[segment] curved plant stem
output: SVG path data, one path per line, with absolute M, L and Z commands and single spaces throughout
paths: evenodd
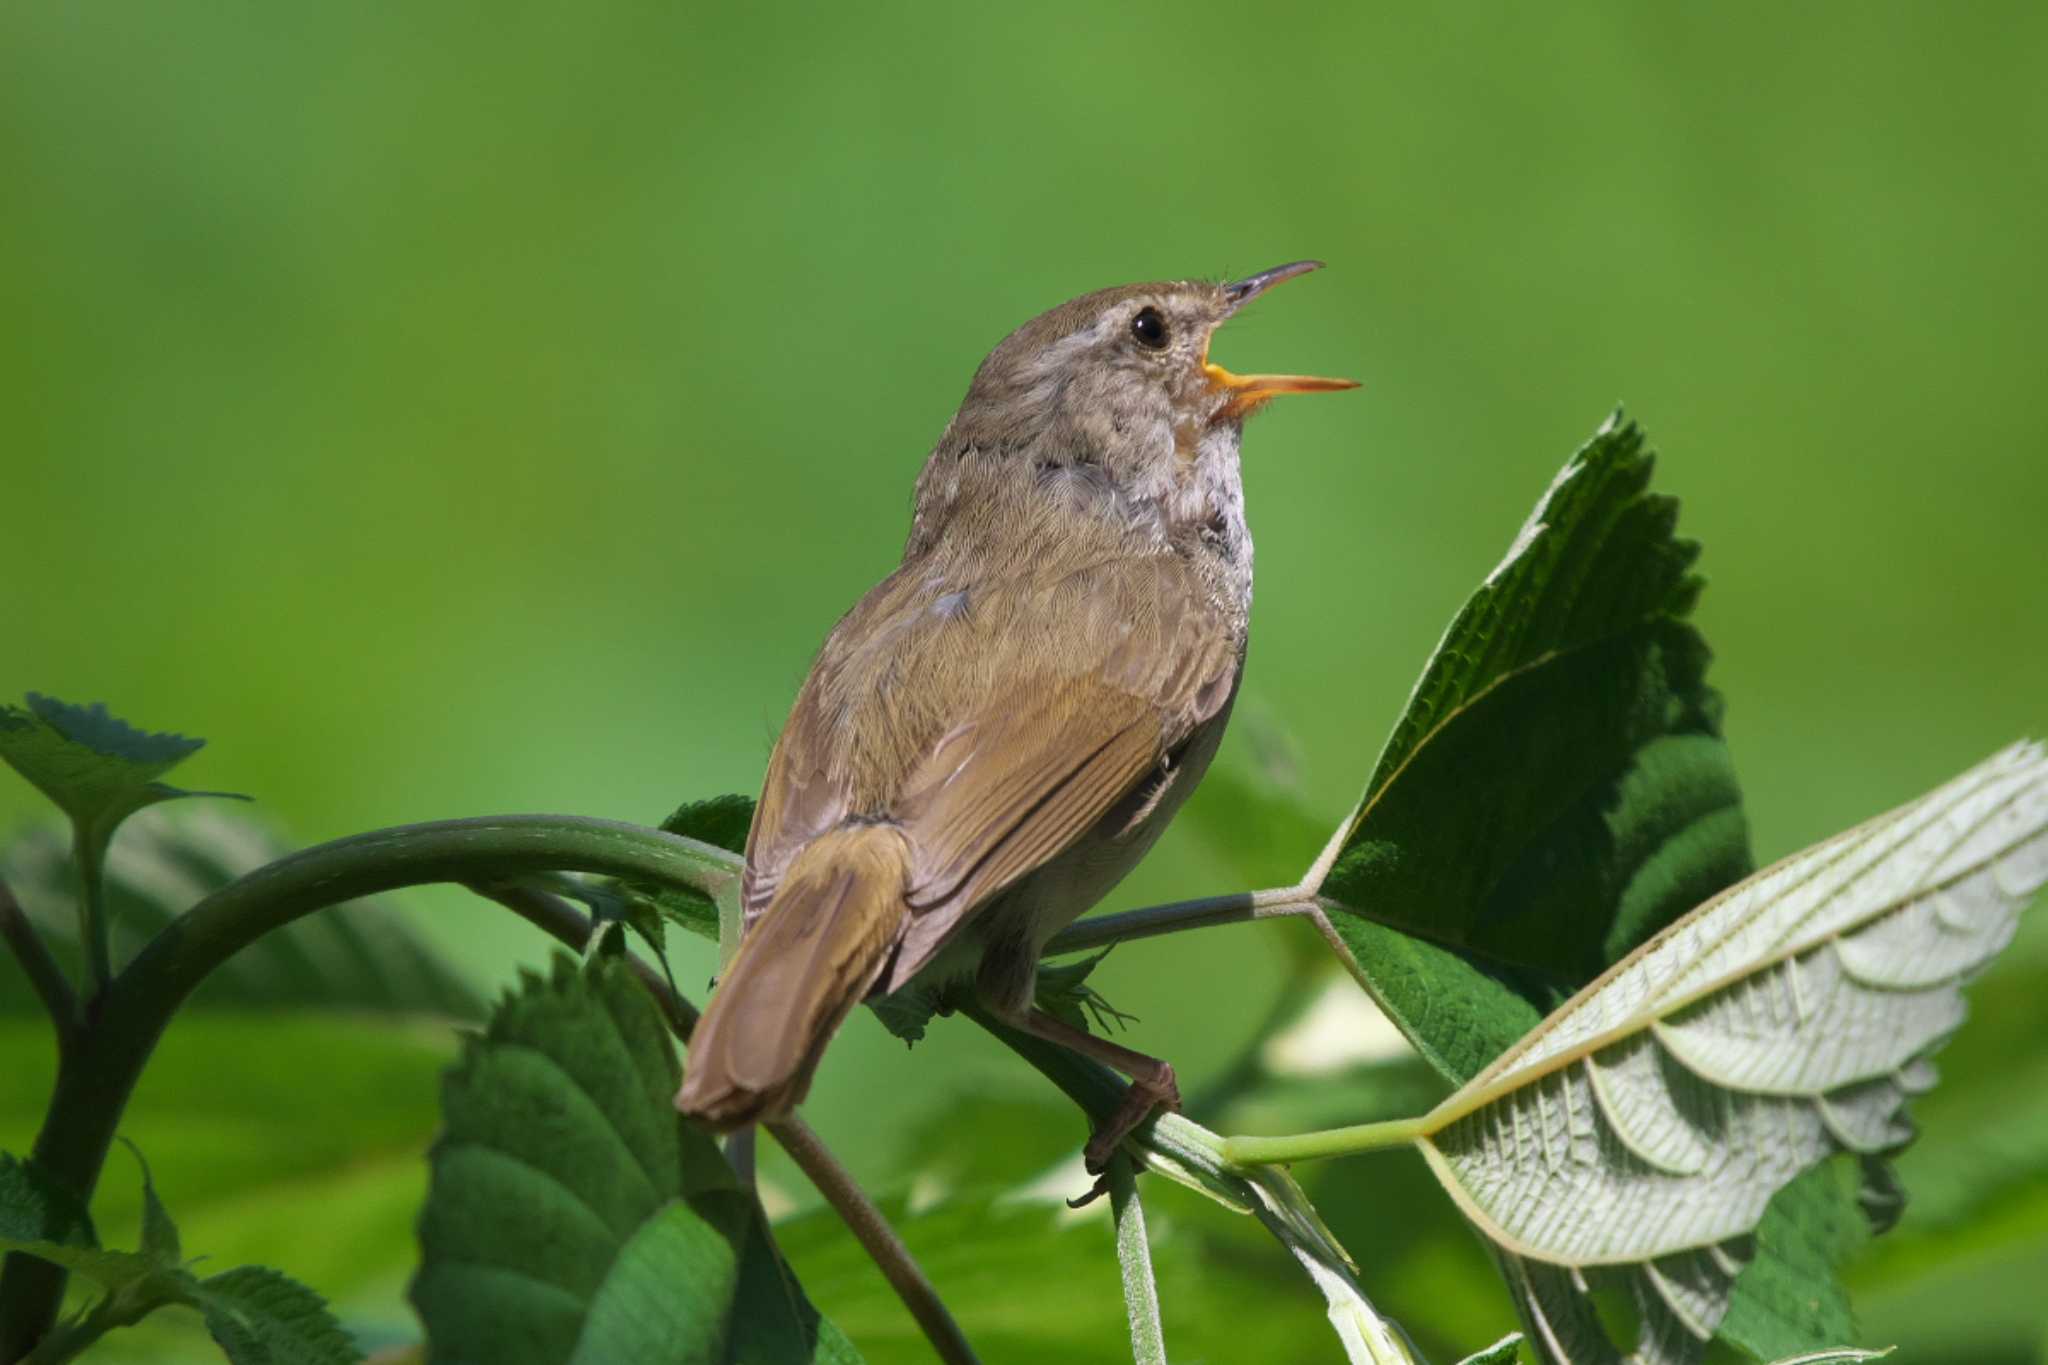
M 60 1052 L 70 1046 L 79 1022 L 78 1004 L 70 984 L 62 969 L 8 887 L 0 882 L 0 939 L 4 939 L 19 962 L 33 989 L 52 1019 Z
M 978 1365 L 978 1359 L 952 1315 L 894 1228 L 812 1129 L 800 1119 L 793 1117 L 765 1125 L 861 1243 L 919 1326 L 944 1365 Z M 524 886 L 471 884 L 469 889 L 504 906 L 578 952 L 586 948 L 593 926 L 588 916 L 556 895 Z M 674 990 L 660 971 L 639 957 L 631 957 L 633 968 L 659 1005 L 672 1031 L 686 1044 L 700 1014 L 693 1004 Z
M 1062 955 L 1133 939 L 1156 936 L 1194 928 L 1310 913 L 1316 909 L 1314 893 L 1301 886 L 1287 887 L 1177 902 L 1079 920 L 1054 937 L 1045 947 L 1044 956 Z
M 275 928 L 327 906 L 404 886 L 437 882 L 486 882 L 530 872 L 576 870 L 689 886 L 717 899 L 737 883 L 739 861 L 734 855 L 694 840 L 623 822 L 564 816 L 518 815 L 425 823 L 377 831 L 309 848 L 258 869 L 201 900 L 158 934 L 95 1001 L 97 1013 L 60 1055 L 54 1092 L 31 1156 L 46 1173 L 88 1203 L 130 1094 L 165 1025 L 194 988 L 232 955 Z M 61 1300 L 66 1273 L 50 1263 L 15 1255 L 0 1274 L 0 1361 L 18 1359 L 49 1331 Z
M 1132 1340 L 1134 1365 L 1168 1365 L 1156 1284 L 1142 1205 L 1137 1190 L 1135 1174 L 1129 1157 L 1119 1152 L 1110 1163 L 1108 1179 L 1124 1293 Z

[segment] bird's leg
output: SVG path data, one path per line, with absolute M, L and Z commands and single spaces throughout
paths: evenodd
M 1085 1165 L 1091 1174 L 1101 1174 L 1123 1139 L 1161 1106 L 1178 1112 L 1181 1102 L 1173 1067 L 1165 1061 L 1127 1048 L 1073 1026 L 1034 1006 L 1008 1013 L 1006 1021 L 1027 1032 L 1063 1046 L 1102 1063 L 1132 1078 L 1132 1085 L 1119 1109 L 1097 1128 L 1084 1150 Z

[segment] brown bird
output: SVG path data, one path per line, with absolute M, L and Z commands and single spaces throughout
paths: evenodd
M 1238 459 L 1243 421 L 1274 395 L 1355 388 L 1352 381 L 1285 375 L 1234 375 L 1207 359 L 1213 330 L 1268 287 L 1319 267 L 1302 260 L 1228 284 L 1181 282 L 1130 285 L 1087 294 L 1025 323 L 990 353 L 917 479 L 914 519 L 901 565 L 844 616 L 824 643 L 774 750 L 746 848 L 743 937 L 692 1037 L 678 1109 L 720 1131 L 786 1113 L 804 1097 L 827 1042 L 857 1002 L 910 985 L 971 986 L 994 1015 L 1123 1071 L 1135 1082 L 1121 1111 L 1094 1133 L 1085 1155 L 1098 1172 L 1124 1136 L 1157 1106 L 1180 1103 L 1171 1065 L 1071 1027 L 1033 1005 L 1042 947 L 1114 886 L 1150 847 L 1202 776 L 1222 736 L 1245 660 L 1253 571 Z

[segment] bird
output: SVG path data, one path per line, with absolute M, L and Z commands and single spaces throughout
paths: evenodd
M 716 1133 L 787 1116 L 806 1094 L 829 1041 L 857 1003 L 909 988 L 970 992 L 999 1020 L 1098 1060 L 1132 1080 L 1120 1109 L 1095 1128 L 1083 1156 L 1098 1175 L 1120 1143 L 1156 1109 L 1181 1104 L 1172 1065 L 1069 1024 L 1034 1005 L 1039 958 L 1050 938 L 1098 901 L 1145 855 L 1206 772 L 1229 719 L 1246 656 L 1254 568 L 1239 463 L 1244 422 L 1274 396 L 1356 388 L 1355 381 L 1286 374 L 1233 374 L 1208 357 L 1215 330 L 1268 288 L 1321 267 L 1303 259 L 1227 283 L 1191 280 L 1122 285 L 1081 295 L 1022 324 L 989 352 L 919 474 L 902 562 L 840 619 L 819 650 L 773 750 L 745 847 L 742 936 L 690 1038 L 677 1109 Z

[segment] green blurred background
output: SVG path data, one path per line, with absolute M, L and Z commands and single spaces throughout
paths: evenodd
M 752 788 L 814 645 L 901 550 L 912 478 L 983 353 L 1017 322 L 1080 291 L 1137 278 L 1237 274 L 1311 254 L 1331 268 L 1268 299 L 1217 343 L 1228 365 L 1356 375 L 1362 393 L 1281 405 L 1248 434 L 1245 469 L 1261 566 L 1255 649 L 1221 772 L 1282 771 L 1331 824 L 1345 811 L 1430 645 L 1563 458 L 1620 400 L 1647 426 L 1712 583 L 1701 610 L 1762 857 L 1779 855 L 1911 796 L 2048 719 L 2044 314 L 2048 312 L 2048 10 L 2038 6 L 1168 6 L 74 5 L 35 0 L 0 7 L 0 692 L 40 689 L 214 741 L 180 778 L 252 793 L 302 841 L 436 816 L 546 809 L 653 821 L 683 798 Z M 270 1071 L 186 1104 L 169 1079 L 147 1082 L 132 1122 L 196 1251 L 277 1260 L 394 1332 L 444 1030 L 378 1037 L 403 1083 L 337 1100 L 318 1032 Z M 1045 1088 L 971 1029 L 947 1027 L 909 1054 L 863 1015 L 830 1055 L 808 1112 L 874 1185 L 898 1191 L 948 1142 L 972 1148 Z M 1913 1274 L 1943 1327 L 1897 1281 L 1864 1296 L 1872 1328 L 1989 1361 L 2037 1358 L 2048 1269 L 2048 1183 L 2025 1167 Z M 1283 931 L 1245 927 L 1122 950 L 1096 979 L 1198 1091 L 1255 1029 L 1282 975 Z M 1432 1208 L 1416 1164 L 1349 1169 L 1352 1247 L 1386 1269 L 1385 1307 L 1474 1348 L 1507 1310 L 1465 1234 L 1376 1253 L 1375 1179 Z M 428 931 L 493 988 L 544 947 L 500 912 L 432 893 L 414 898 Z M 1112 906 L 1236 888 L 1233 873 L 1188 828 L 1172 832 Z M 41 1041 L 8 1026 L 0 1148 L 28 1145 L 49 1073 Z M 209 1052 L 271 1024 L 174 1029 L 163 1066 L 203 1080 Z M 1122 1351 L 1106 1231 L 1083 1296 Z M 310 1157 L 339 1115 L 387 1112 L 361 1144 Z M 0 780 L 0 823 L 40 816 L 31 790 Z M 1321 1315 L 1280 1264 L 1271 1312 Z M 2048 957 L 2038 925 L 2000 972 L 2038 975 Z M 1998 1063 L 2047 1079 L 2036 1033 Z M 710 957 L 691 948 L 677 976 L 700 988 Z M 1051 1127 L 1041 1166 L 1079 1137 Z M 117 1163 L 108 1198 L 133 1207 Z

